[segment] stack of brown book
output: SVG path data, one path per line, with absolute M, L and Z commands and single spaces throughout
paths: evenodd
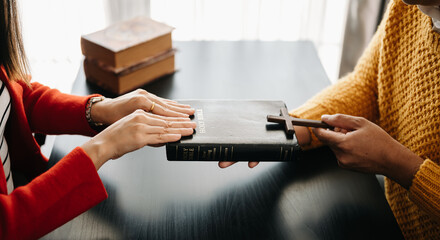
M 173 28 L 165 24 L 157 22 L 147 17 L 138 17 L 127 21 L 118 23 L 100 31 L 81 36 L 81 44 L 82 52 L 85 57 L 84 64 L 84 69 L 87 80 L 111 92 L 118 94 L 122 94 L 148 83 L 162 76 L 175 72 L 174 59 L 175 49 L 173 49 L 171 35 Z

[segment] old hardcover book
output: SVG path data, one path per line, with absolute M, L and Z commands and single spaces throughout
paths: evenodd
M 131 66 L 126 68 L 115 68 L 104 64 L 97 60 L 85 58 L 84 63 L 84 70 L 87 80 L 106 90 L 116 94 L 122 94 L 149 83 L 162 76 L 174 73 L 175 69 L 175 60 L 174 62 L 175 49 L 171 49 L 152 57 L 146 58 Z
M 81 37 L 81 47 L 83 55 L 90 59 L 96 59 L 106 65 L 116 68 L 126 67 L 138 63 L 147 57 L 151 57 L 172 48 L 172 42 L 171 33 L 174 28 L 167 25 L 153 20 L 147 17 L 138 17 L 133 19 L 115 24 L 107 28 Z
M 193 121 L 197 122 L 197 127 L 193 136 L 184 138 L 177 142 L 170 143 L 166 144 L 166 152 L 168 160 L 186 161 L 292 161 L 297 158 L 300 152 L 300 148 L 295 135 L 285 133 L 283 125 L 271 123 L 267 122 L 267 115 L 279 115 L 281 108 L 285 107 L 284 102 L 280 101 L 248 100 L 190 100 L 178 102 L 189 104 L 196 109 Z

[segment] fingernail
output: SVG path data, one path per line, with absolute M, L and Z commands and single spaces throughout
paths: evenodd
M 321 120 L 326 119 L 327 119 L 331 116 L 327 114 L 325 114 L 321 116 Z

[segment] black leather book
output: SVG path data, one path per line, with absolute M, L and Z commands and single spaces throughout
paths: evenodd
M 192 136 L 184 138 L 177 142 L 169 143 L 166 146 L 167 160 L 188 161 L 292 161 L 297 158 L 300 150 L 295 134 L 286 134 L 283 124 L 271 123 L 267 122 L 267 115 L 279 115 L 281 108 L 286 107 L 284 102 L 280 101 L 248 100 L 188 100 L 179 102 L 191 105 L 196 111 L 192 121 L 197 122 L 197 128 Z

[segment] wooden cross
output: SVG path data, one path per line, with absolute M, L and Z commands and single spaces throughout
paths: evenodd
M 293 134 L 294 130 L 293 125 L 303 126 L 310 127 L 326 128 L 333 129 L 333 127 L 321 121 L 306 119 L 301 119 L 292 117 L 289 115 L 286 107 L 280 109 L 281 114 L 280 116 L 268 115 L 267 116 L 267 121 L 269 122 L 273 122 L 283 124 L 285 125 L 285 129 L 288 134 Z

